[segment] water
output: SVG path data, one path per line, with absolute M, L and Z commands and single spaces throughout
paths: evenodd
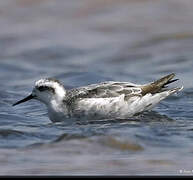
M 0 175 L 131 175 L 185 175 L 192 175 L 193 133 L 193 80 L 193 35 L 192 31 L 193 3 L 188 0 L 148 1 L 82 0 L 63 1 L 39 0 L 5 0 L 0 2 L 0 84 Z M 37 101 L 31 101 L 12 108 L 12 104 L 30 93 L 35 81 L 43 77 L 56 77 L 68 88 L 109 80 L 126 81 L 138 83 L 146 83 L 157 79 L 172 72 L 181 80 L 174 85 L 184 85 L 184 90 L 177 95 L 173 95 L 158 105 L 153 111 L 134 118 L 123 120 L 116 119 L 85 122 L 77 122 L 71 125 L 67 125 L 63 123 L 53 123 L 48 119 L 46 108 Z

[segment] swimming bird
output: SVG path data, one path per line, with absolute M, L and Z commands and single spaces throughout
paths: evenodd
M 176 74 L 172 73 L 156 81 L 141 85 L 128 82 L 124 82 L 108 81 L 96 84 L 74 88 L 67 90 L 58 80 L 51 78 L 47 78 L 41 79 L 35 82 L 35 86 L 33 89 L 31 94 L 25 98 L 12 105 L 14 106 L 32 99 L 36 99 L 40 101 L 46 105 L 48 110 L 48 115 L 51 121 L 55 122 L 64 120 L 67 118 L 84 118 L 89 119 L 124 118 L 128 118 L 146 111 L 150 110 L 162 100 L 170 95 L 175 93 L 183 89 L 183 86 L 169 89 L 167 89 L 167 85 L 174 82 L 179 79 L 173 79 Z

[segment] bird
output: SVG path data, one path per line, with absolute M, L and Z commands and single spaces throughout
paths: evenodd
M 34 99 L 38 100 L 46 105 L 47 107 L 49 119 L 53 122 L 65 121 L 65 119 L 74 118 L 92 120 L 100 119 L 119 118 L 129 118 L 135 116 L 144 112 L 152 110 L 158 103 L 169 96 L 182 90 L 183 86 L 168 89 L 167 85 L 176 81 L 180 79 L 173 79 L 176 74 L 172 73 L 170 74 L 150 83 L 140 85 L 129 82 L 110 81 L 106 81 L 94 84 L 69 89 L 65 89 L 61 82 L 53 78 L 43 78 L 35 82 L 35 85 L 33 89 L 31 94 L 25 98 L 13 104 L 13 106 L 23 103 L 29 100 Z

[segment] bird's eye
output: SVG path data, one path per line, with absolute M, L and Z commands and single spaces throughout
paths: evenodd
M 39 86 L 38 89 L 39 91 L 43 91 L 49 89 L 45 86 Z
M 40 92 L 45 91 L 46 91 L 46 90 L 54 93 L 54 91 L 55 93 L 54 88 L 47 86 L 40 86 L 37 88 Z

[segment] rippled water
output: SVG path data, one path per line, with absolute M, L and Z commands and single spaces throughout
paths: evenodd
M 0 175 L 97 175 L 101 174 L 110 175 L 116 174 L 127 175 L 141 175 L 146 174 L 177 175 L 184 174 L 192 175 L 193 163 L 193 109 L 193 27 L 192 21 L 193 15 L 193 3 L 189 0 L 169 0 L 165 1 L 141 0 L 134 1 L 130 0 L 80 0 L 64 1 L 54 0 L 5 0 L 0 2 L 0 109 Z M 77 122 L 71 125 L 66 125 L 62 123 L 53 123 L 48 119 L 46 108 L 37 101 L 31 101 L 12 108 L 12 104 L 30 93 L 35 80 L 45 77 L 54 77 L 58 79 L 68 88 L 109 80 L 126 81 L 138 83 L 147 83 L 172 72 L 181 80 L 174 85 L 184 85 L 184 90 L 177 95 L 172 96 L 162 102 L 151 112 L 145 113 L 138 117 L 122 120 L 116 119 L 85 122 Z

